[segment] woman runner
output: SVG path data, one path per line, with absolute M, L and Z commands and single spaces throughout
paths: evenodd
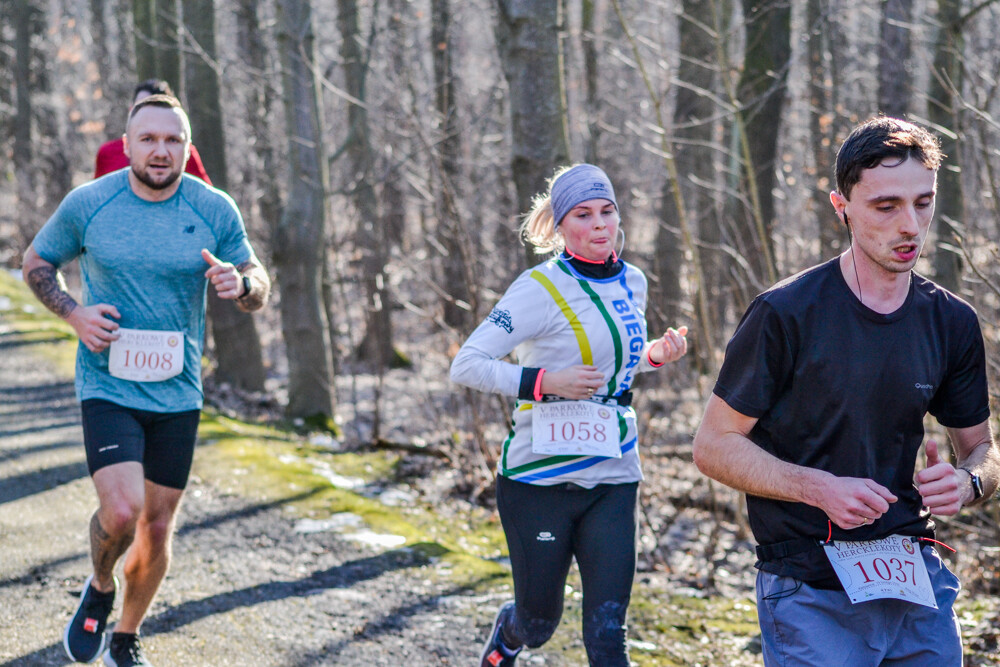
M 647 280 L 639 269 L 619 259 L 615 249 L 621 223 L 613 186 L 599 167 L 581 164 L 557 171 L 546 194 L 537 197 L 522 226 L 522 235 L 540 253 L 555 251 L 555 256 L 520 275 L 459 351 L 451 366 L 452 381 L 480 390 L 514 396 L 513 427 L 502 448 L 497 477 L 497 505 L 510 552 L 515 600 L 501 606 L 481 657 L 481 667 L 511 666 L 523 646 L 539 647 L 551 637 L 562 615 L 564 585 L 572 559 L 576 557 L 583 588 L 583 636 L 590 664 L 605 667 L 629 666 L 624 625 L 636 563 L 636 507 L 641 470 L 637 447 L 636 416 L 631 404 L 633 376 L 679 359 L 687 352 L 686 327 L 671 328 L 661 337 L 647 342 L 645 318 Z M 517 348 L 520 365 L 500 360 Z

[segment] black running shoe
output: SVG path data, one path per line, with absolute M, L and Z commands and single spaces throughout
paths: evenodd
M 490 636 L 485 645 L 481 658 L 481 667 L 511 667 L 515 665 L 516 659 L 522 648 L 510 649 L 502 641 L 502 627 L 510 618 L 516 604 L 511 601 L 503 605 L 496 616 Z
M 64 648 L 70 659 L 77 662 L 90 663 L 99 657 L 105 646 L 105 628 L 107 619 L 112 609 L 116 591 L 103 593 L 90 586 L 94 576 L 89 576 L 86 581 L 81 592 L 79 605 L 64 632 Z M 117 590 L 117 580 L 115 580 L 115 590 Z
M 138 634 L 113 632 L 111 636 L 108 649 L 103 656 L 104 663 L 109 667 L 152 667 L 151 663 L 145 658 L 142 646 Z

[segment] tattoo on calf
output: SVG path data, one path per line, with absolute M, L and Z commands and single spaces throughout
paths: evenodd
M 60 317 L 66 318 L 78 304 L 66 291 L 55 268 L 50 266 L 43 266 L 34 269 L 27 275 L 27 282 L 35 295 L 43 305 Z
M 129 532 L 115 539 L 101 525 L 97 512 L 92 515 L 90 526 L 91 554 L 97 580 L 106 580 L 111 577 L 115 566 L 118 560 L 131 544 L 134 538 L 134 532 Z

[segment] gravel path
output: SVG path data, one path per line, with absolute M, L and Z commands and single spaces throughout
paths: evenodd
M 217 665 L 304 667 L 311 665 L 470 665 L 476 661 L 480 643 L 500 598 L 447 588 L 433 563 L 409 549 L 381 550 L 356 544 L 330 532 L 295 532 L 293 519 L 280 504 L 253 504 L 224 492 L 207 471 L 191 481 L 180 516 L 172 566 L 143 627 L 148 656 L 157 665 Z M 86 471 L 78 413 L 70 378 L 61 377 L 32 350 L 34 344 L 15 333 L 0 331 L 0 664 L 6 666 L 68 665 L 61 642 L 63 628 L 76 604 L 78 592 L 90 569 L 85 528 L 97 503 Z

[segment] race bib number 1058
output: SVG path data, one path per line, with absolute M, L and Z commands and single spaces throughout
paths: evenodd
M 120 338 L 111 343 L 109 353 L 109 371 L 113 377 L 132 381 L 149 382 L 163 381 L 180 374 L 183 369 L 184 359 L 184 337 L 182 332 L 129 329 L 119 328 Z
M 616 407 L 590 401 L 556 401 L 547 403 L 537 403 L 533 406 L 532 419 L 532 449 L 535 454 L 558 455 L 579 455 L 621 458 L 617 412 Z

